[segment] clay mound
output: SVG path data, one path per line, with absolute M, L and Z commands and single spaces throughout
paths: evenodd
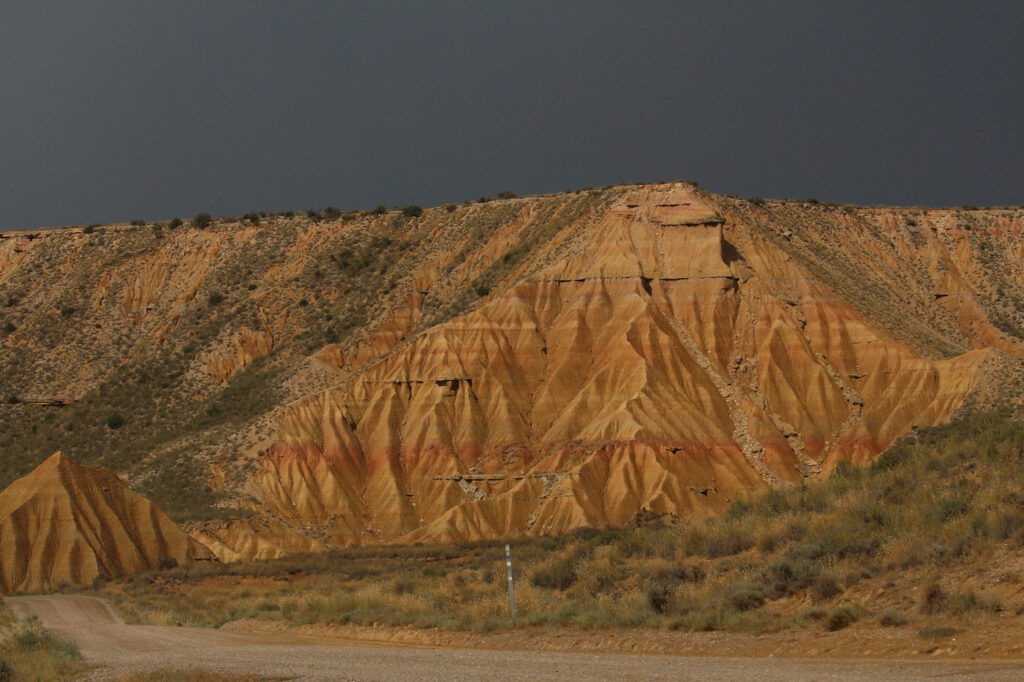
M 824 475 L 846 461 L 864 465 L 917 426 L 939 425 L 961 410 L 1024 407 L 1024 208 L 946 209 L 841 206 L 717 196 L 686 183 L 623 186 L 427 209 L 420 215 L 268 216 L 255 225 L 224 218 L 206 229 L 139 229 L 129 225 L 0 235 L 0 302 L 15 331 L 0 331 L 0 490 L 60 447 L 89 464 L 103 461 L 134 482 L 221 560 L 265 558 L 367 543 L 462 540 L 630 524 L 649 515 L 690 518 L 711 514 L 765 490 Z M 112 431 L 97 415 L 123 412 L 131 405 L 131 427 Z M 206 504 L 238 517 L 207 522 Z
M 0 592 L 9 593 L 51 590 L 64 584 L 87 584 L 101 576 L 117 576 L 151 570 L 164 563 L 213 558 L 208 550 L 177 527 L 156 505 L 133 492 L 111 471 L 80 466 L 58 451 L 30 474 L 16 481 L 0 494 Z
M 629 523 L 639 511 L 690 517 L 724 508 L 733 500 L 829 471 L 842 461 L 867 462 L 916 425 L 942 424 L 963 402 L 992 350 L 976 349 L 945 359 L 930 359 L 899 343 L 773 245 L 738 226 L 727 232 L 720 215 L 685 190 L 631 192 L 599 221 L 580 250 L 497 295 L 472 312 L 431 328 L 362 370 L 347 383 L 289 407 L 249 486 L 264 508 L 293 527 L 314 529 L 331 543 L 345 545 L 384 541 L 461 541 L 515 534 L 546 534 Z
M 293 554 L 326 552 L 330 548 L 323 543 L 308 537 L 275 521 L 266 519 L 236 520 L 208 524 L 204 527 L 194 529 L 191 534 L 193 538 L 208 548 L 220 561 L 229 562 L 254 559 L 262 560 L 279 558 Z

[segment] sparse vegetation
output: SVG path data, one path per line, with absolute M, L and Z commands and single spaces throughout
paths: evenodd
M 197 213 L 192 220 L 192 227 L 199 229 L 204 229 L 208 227 L 212 224 L 213 220 L 210 214 L 205 212 Z
M 831 478 L 772 492 L 757 500 L 735 503 L 723 516 L 704 521 L 616 530 L 581 530 L 565 536 L 513 540 L 522 624 L 585 627 L 666 627 L 671 629 L 764 631 L 792 628 L 840 630 L 866 620 L 885 627 L 955 628 L 1004 614 L 1001 596 L 933 578 L 958 566 L 988 565 L 1001 577 L 1000 561 L 1011 565 L 1024 555 L 1024 499 L 1015 488 L 1024 473 L 1024 427 L 1002 414 L 971 415 L 946 426 L 920 430 L 864 469 L 841 466 Z M 224 565 L 194 564 L 125 580 L 105 592 L 139 622 L 214 625 L 240 618 L 272 619 L 289 623 L 384 624 L 483 630 L 506 627 L 501 541 L 453 545 L 369 547 L 274 561 Z M 213 578 L 221 575 L 253 578 L 244 586 Z M 821 606 L 811 609 L 793 608 L 808 596 Z M 270 579 L 283 575 L 300 576 L 283 582 Z
M 0 680 L 16 682 L 20 680 L 39 680 L 56 681 L 77 679 L 90 669 L 73 643 L 55 636 L 40 625 L 37 620 L 18 620 L 0 601 Z

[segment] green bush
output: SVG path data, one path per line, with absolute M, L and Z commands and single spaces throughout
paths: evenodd
M 183 221 L 179 218 L 175 217 L 168 222 L 167 226 L 171 229 L 175 229 L 179 228 L 183 225 Z
M 858 619 L 858 615 L 852 607 L 844 606 L 836 609 L 831 612 L 826 619 L 825 626 L 828 631 L 837 631 L 843 629 L 855 623 Z
M 724 528 L 718 532 L 709 535 L 706 540 L 704 554 L 709 558 L 717 558 L 735 555 L 754 547 L 754 540 L 748 535 L 735 528 Z
M 764 572 L 762 580 L 774 598 L 786 596 L 808 587 L 816 579 L 818 572 L 817 564 L 810 561 L 796 561 L 784 559 L 770 564 Z
M 408 205 L 404 207 L 403 206 L 402 211 L 403 215 L 407 217 L 419 217 L 423 215 L 423 210 L 420 206 L 416 205 Z
M 674 590 L 671 584 L 664 582 L 658 582 L 647 587 L 646 594 L 647 602 L 652 611 L 658 614 L 665 614 L 669 609 L 674 594 Z
M 142 219 L 134 219 L 130 221 L 130 225 L 132 226 L 141 227 L 146 225 L 146 221 Z
M 739 611 L 744 612 L 759 608 L 765 603 L 766 598 L 763 589 L 761 585 L 739 582 L 728 584 L 723 591 L 723 597 L 727 605 Z
M 919 607 L 921 612 L 929 615 L 941 612 L 947 608 L 949 599 L 947 592 L 937 583 L 933 581 L 927 584 L 922 590 L 921 598 Z
M 843 589 L 836 578 L 830 573 L 821 573 L 814 581 L 811 588 L 812 597 L 817 601 L 826 601 L 842 593 Z
M 212 224 L 213 220 L 210 214 L 205 212 L 200 212 L 193 217 L 192 222 L 192 226 L 198 229 L 204 229 L 208 227 Z
M 559 590 L 565 590 L 577 581 L 576 560 L 572 557 L 552 561 L 534 570 L 530 575 L 530 582 L 537 587 Z
M 125 418 L 119 413 L 111 413 L 107 418 L 105 423 L 109 429 L 116 430 L 124 426 L 125 422 Z

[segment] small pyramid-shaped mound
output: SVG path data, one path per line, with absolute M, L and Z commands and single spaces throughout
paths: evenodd
M 177 527 L 155 504 L 131 491 L 112 471 L 81 466 L 58 451 L 28 475 L 16 481 L 0 494 L 0 592 L 9 593 L 51 590 L 62 584 L 86 584 L 101 576 L 117 576 L 150 570 L 169 559 L 178 562 L 212 557 L 208 550 Z

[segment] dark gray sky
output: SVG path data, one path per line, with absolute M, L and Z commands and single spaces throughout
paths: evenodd
M 1024 204 L 1024 2 L 934 0 L 629 2 L 280 1 L 1 0 L 0 13 L 0 229 L 168 217 L 337 206 L 345 209 L 411 203 L 430 205 L 509 190 L 527 194 L 618 182 L 692 179 L 717 192 L 842 202 L 947 205 Z

